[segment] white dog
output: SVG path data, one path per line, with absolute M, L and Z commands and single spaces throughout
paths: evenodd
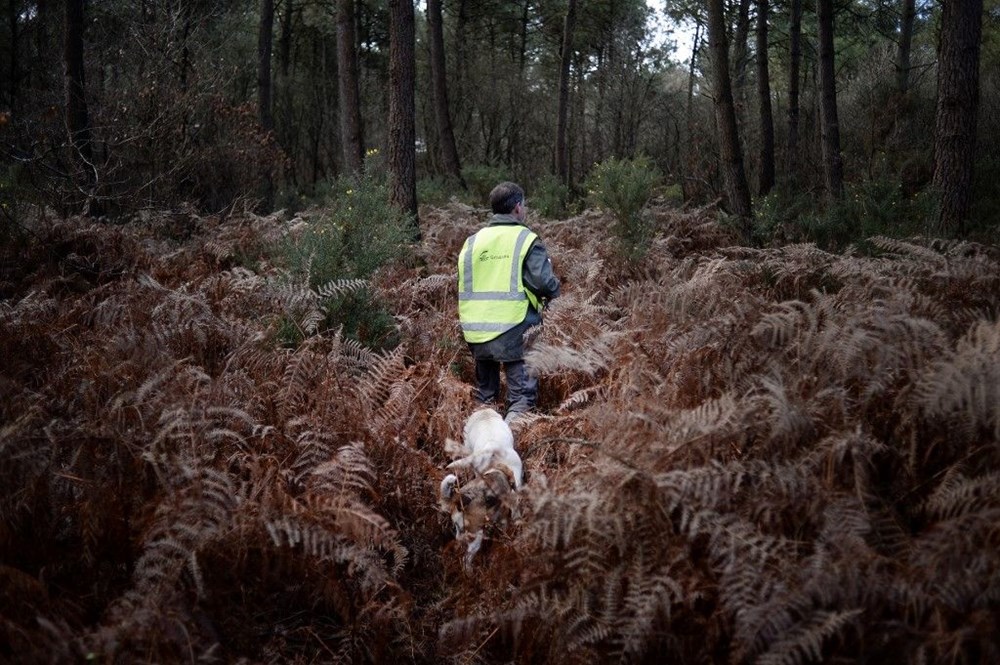
M 440 507 L 451 516 L 457 538 L 469 541 L 465 561 L 467 567 L 482 545 L 487 524 L 501 522 L 512 512 L 510 504 L 513 493 L 521 488 L 523 480 L 522 462 L 514 447 L 513 434 L 504 419 L 494 410 L 485 408 L 472 413 L 464 426 L 463 444 L 459 444 L 450 439 L 446 440 L 446 451 L 458 458 L 448 465 L 448 469 L 459 470 L 465 469 L 473 472 L 475 478 L 459 486 L 458 476 L 453 473 L 447 475 L 440 483 Z

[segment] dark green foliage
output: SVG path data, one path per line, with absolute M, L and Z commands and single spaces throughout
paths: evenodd
M 462 176 L 468 186 L 468 201 L 471 205 L 489 208 L 489 193 L 498 183 L 511 180 L 512 176 L 509 169 L 503 166 L 487 164 L 479 164 L 462 167 Z
M 382 265 L 405 255 L 410 231 L 407 216 L 390 205 L 387 198 L 388 186 L 383 176 L 373 174 L 374 168 L 368 168 L 357 178 L 345 178 L 331 184 L 322 208 L 303 215 L 300 228 L 286 238 L 283 248 L 288 268 L 296 275 L 305 278 L 313 289 L 336 279 L 368 278 Z
M 786 187 L 779 186 L 771 194 L 755 201 L 756 214 L 754 234 L 761 242 L 775 244 L 794 242 L 812 242 L 823 248 L 835 250 L 844 248 L 853 243 L 861 243 L 874 236 L 907 237 L 922 233 L 935 211 L 933 196 L 928 192 L 921 192 L 908 198 L 904 196 L 901 186 L 892 178 L 867 180 L 847 185 L 844 197 L 841 201 L 818 206 L 818 198 L 809 192 L 792 192 Z
M 648 158 L 640 157 L 633 160 L 608 160 L 594 166 L 589 175 L 585 185 L 590 201 L 597 206 L 611 213 L 615 219 L 612 231 L 618 242 L 620 251 L 627 260 L 641 259 L 649 250 L 650 243 L 656 230 L 651 215 L 644 209 L 661 177 Z
M 554 176 L 546 176 L 538 181 L 528 192 L 530 207 L 544 217 L 556 219 L 566 216 L 570 203 L 570 188 L 561 182 Z

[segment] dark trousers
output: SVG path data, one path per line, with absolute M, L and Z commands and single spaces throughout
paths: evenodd
M 477 358 L 475 364 L 477 387 L 474 395 L 480 402 L 487 403 L 496 401 L 500 391 L 500 372 L 502 364 L 507 380 L 507 392 L 506 401 L 507 413 L 518 412 L 527 412 L 535 407 L 537 399 L 538 379 L 528 373 L 523 360 L 502 363 L 491 359 Z

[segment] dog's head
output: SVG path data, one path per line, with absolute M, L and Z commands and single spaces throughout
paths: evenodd
M 467 566 L 481 546 L 486 530 L 492 526 L 501 524 L 511 517 L 514 507 L 515 480 L 513 471 L 503 465 L 497 465 L 463 483 L 453 474 L 448 474 L 442 481 L 440 487 L 440 506 L 451 518 L 457 539 L 468 543 L 466 562 Z

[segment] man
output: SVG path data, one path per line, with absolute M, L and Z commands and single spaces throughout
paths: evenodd
M 514 182 L 502 182 L 493 189 L 489 198 L 493 215 L 487 226 L 467 239 L 460 253 L 458 263 L 459 317 L 464 337 L 474 357 L 477 386 L 475 395 L 478 400 L 487 404 L 498 398 L 500 387 L 500 370 L 503 365 L 507 381 L 507 422 L 534 408 L 537 400 L 538 378 L 529 375 L 525 368 L 523 334 L 531 327 L 541 323 L 541 310 L 547 301 L 559 295 L 560 282 L 553 272 L 551 261 L 544 246 L 536 234 L 524 226 L 526 208 L 524 190 Z

